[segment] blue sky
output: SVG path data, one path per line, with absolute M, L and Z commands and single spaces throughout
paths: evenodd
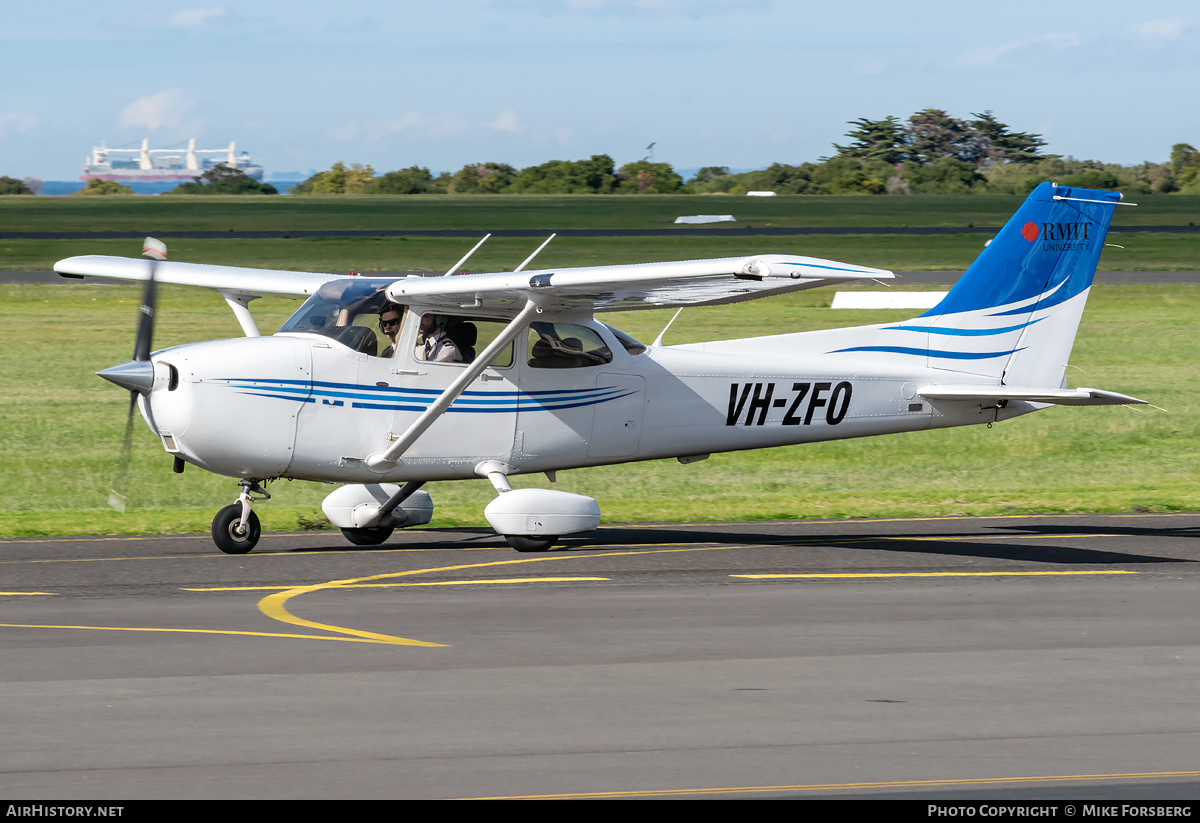
M 1013 129 L 1043 134 L 1050 152 L 1125 164 L 1166 159 L 1174 142 L 1200 143 L 1200 9 L 1194 0 L 996 4 L 741 0 L 448 0 L 440 4 L 399 0 L 190 0 L 59 0 L 6 6 L 0 32 L 0 175 L 74 180 L 92 145 L 126 146 L 148 137 L 156 148 L 196 138 L 199 148 L 236 142 L 270 172 L 323 170 L 337 160 L 370 164 L 379 172 L 415 165 L 454 171 L 469 162 L 496 161 L 522 166 L 607 152 L 618 164 L 642 158 L 653 141 L 655 159 L 685 169 L 711 164 L 750 169 L 774 162 L 798 163 L 830 154 L 855 118 L 905 117 L 922 108 L 940 108 L 959 118 L 990 109 Z

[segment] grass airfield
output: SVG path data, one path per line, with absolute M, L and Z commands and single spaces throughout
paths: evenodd
M 555 488 L 597 497 L 607 522 L 1004 514 L 1069 511 L 1167 511 L 1200 509 L 1199 473 L 1194 456 L 1198 422 L 1194 332 L 1198 311 L 1193 286 L 1094 286 L 1073 353 L 1067 382 L 1133 394 L 1164 408 L 1054 408 L 999 424 L 726 454 L 684 467 L 673 460 L 560 472 Z M 123 434 L 128 395 L 92 373 L 130 358 L 140 287 L 73 284 L 0 286 L 0 333 L 7 355 L 0 364 L 0 386 L 7 401 L 0 410 L 0 536 L 207 532 L 214 512 L 236 499 L 237 482 L 194 469 L 176 476 L 159 442 L 139 420 L 135 435 L 129 509 L 123 516 L 105 506 Z M 895 269 L 965 268 L 981 247 L 980 235 L 921 237 L 882 234 L 851 237 L 745 238 L 559 238 L 538 265 L 563 266 L 775 252 L 806 254 Z M 462 241 L 425 238 L 315 241 L 175 240 L 167 234 L 173 260 L 326 270 L 445 268 L 470 247 Z M 685 310 L 666 336 L 666 344 L 903 320 L 920 311 L 830 311 L 834 289 L 818 289 L 747 304 Z M 154 347 L 241 335 L 223 299 L 205 290 L 163 287 Z M 68 199 L 0 198 L 0 218 L 14 217 L 32 199 L 36 214 L 22 218 L 32 231 L 74 230 L 84 213 L 91 221 L 84 230 L 131 230 L 156 203 L 164 221 L 173 213 L 166 198 L 143 198 L 118 206 L 67 203 L 56 219 L 53 208 Z M 1101 269 L 1200 269 L 1200 257 L 1189 236 L 1135 234 L 1119 240 L 1127 249 L 1106 249 Z M 138 254 L 137 241 L 35 240 L 0 240 L 0 269 L 42 269 L 61 257 L 87 253 Z M 288 530 L 321 524 L 320 502 L 333 486 L 281 480 L 268 487 L 275 499 L 256 507 L 265 529 Z M 485 525 L 481 510 L 495 495 L 489 482 L 481 480 L 428 485 L 437 507 L 432 526 Z M 474 225 L 501 228 L 550 212 L 555 204 L 509 197 L 480 206 L 480 198 L 466 198 Z M 856 207 L 881 226 L 897 225 L 894 198 L 794 198 L 836 217 Z M 643 198 L 629 207 L 685 213 L 741 211 L 744 198 Z M 647 342 L 655 338 L 674 310 L 607 314 L 603 319 Z M 502 240 L 468 268 L 510 268 L 532 251 L 531 241 Z M 298 303 L 263 298 L 251 307 L 263 331 L 276 328 Z M 1187 225 L 1200 198 L 1161 198 L 1174 210 L 1139 225 Z M 986 198 L 938 198 L 939 206 L 918 219 L 949 219 L 950 200 L 977 209 Z M 646 214 L 615 218 L 599 203 L 589 225 L 619 228 L 623 219 L 650 221 Z M 1180 245 L 1137 249 L 1131 238 L 1163 237 Z M 270 218 L 271 228 L 298 229 L 290 213 Z M 550 485 L 543 475 L 513 478 L 517 487 Z M 1019 204 L 1019 198 L 994 198 L 1003 206 L 998 224 Z M 438 198 L 410 198 L 393 208 L 411 209 Z M 775 198 L 762 208 L 782 210 L 792 198 Z M 632 198 L 529 198 L 535 200 L 636 200 Z M 287 243 L 303 251 L 290 258 L 280 253 Z M 351 198 L 354 212 L 369 198 Z

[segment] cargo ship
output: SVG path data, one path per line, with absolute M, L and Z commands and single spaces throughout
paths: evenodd
M 108 149 L 103 142 L 92 150 L 90 157 L 86 158 L 80 180 L 101 179 L 126 183 L 187 182 L 200 177 L 205 171 L 218 165 L 223 165 L 237 169 L 261 183 L 264 169 L 253 163 L 248 153 L 237 154 L 235 143 L 231 141 L 226 149 L 195 149 L 195 139 L 189 140 L 187 149 L 150 149 L 148 139 L 143 139 L 140 149 Z

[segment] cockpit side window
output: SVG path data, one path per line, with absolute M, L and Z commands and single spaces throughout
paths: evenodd
M 416 360 L 456 364 L 472 363 L 504 330 L 508 321 L 468 316 L 457 316 L 428 313 L 421 316 L 417 342 L 414 354 Z M 491 362 L 491 368 L 507 368 L 513 365 L 513 345 L 511 344 Z
M 612 363 L 612 352 L 602 338 L 593 330 L 584 326 L 562 323 L 536 322 L 531 324 L 528 337 L 527 362 L 530 367 L 551 369 L 572 368 L 582 368 Z

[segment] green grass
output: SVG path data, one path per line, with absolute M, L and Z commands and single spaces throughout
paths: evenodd
M 978 255 L 989 237 L 977 234 L 932 235 L 816 235 L 773 237 L 573 237 L 556 239 L 535 259 L 534 268 L 643 262 L 747 255 L 766 252 L 804 255 L 895 270 L 964 270 Z M 236 239 L 211 240 L 175 239 L 168 242 L 171 260 L 292 270 L 343 271 L 445 270 L 469 250 L 475 241 L 463 238 L 396 237 L 383 238 Z M 1139 232 L 1109 238 L 1125 248 L 1106 248 L 1100 262 L 1101 270 L 1200 270 L 1200 235 Z M 46 240 L 0 239 L 0 270 L 49 270 L 57 260 L 76 255 L 97 254 L 134 257 L 140 253 L 140 240 Z M 474 271 L 512 270 L 542 242 L 538 238 L 492 238 L 473 256 L 465 268 Z
M 721 455 L 685 467 L 672 460 L 562 472 L 556 487 L 597 497 L 608 521 L 632 521 L 972 514 L 1060 511 L 1192 510 L 1200 508 L 1200 473 L 1193 455 L 1200 421 L 1193 331 L 1200 319 L 1193 288 L 1185 286 L 1096 286 L 1079 332 L 1068 381 L 1137 395 L 1165 408 L 1167 412 L 1121 408 L 1054 408 L 998 425 L 908 434 Z M 139 419 L 136 435 L 129 512 L 121 516 L 104 507 L 123 431 L 128 394 L 93 376 L 93 371 L 129 359 L 140 292 L 136 286 L 69 285 L 0 287 L 0 389 L 6 401 L 0 409 L 0 536 L 159 532 L 205 532 L 215 511 L 235 499 L 237 483 L 190 468 L 181 476 L 170 472 L 170 459 Z M 667 344 L 743 336 L 750 317 L 758 334 L 900 320 L 914 312 L 832 312 L 827 308 L 834 291 L 828 288 L 743 305 L 686 310 L 667 333 Z M 164 287 L 155 347 L 241 334 L 222 298 L 203 291 Z M 300 519 L 315 519 L 329 486 L 297 481 L 271 485 L 275 499 L 257 508 L 267 529 L 296 529 Z M 482 508 L 495 496 L 487 481 L 462 481 L 428 486 L 438 507 L 432 526 L 483 525 Z M 604 317 L 643 340 L 653 340 L 673 312 L 645 311 Z M 297 304 L 264 298 L 252 307 L 264 330 L 273 329 Z M 515 485 L 549 485 L 541 475 L 516 479 Z
M 677 216 L 704 213 L 732 213 L 739 222 L 718 227 L 783 227 L 1002 226 L 1023 198 L 993 195 L 882 197 L 860 196 L 786 196 L 759 198 L 718 195 L 590 196 L 501 195 L 495 196 L 142 197 L 42 197 L 0 196 L 0 231 L 133 231 L 169 235 L 171 231 L 472 229 L 669 228 Z M 1113 222 L 1117 226 L 1200 225 L 1200 196 L 1161 195 L 1135 197 L 1138 208 L 1119 208 Z

